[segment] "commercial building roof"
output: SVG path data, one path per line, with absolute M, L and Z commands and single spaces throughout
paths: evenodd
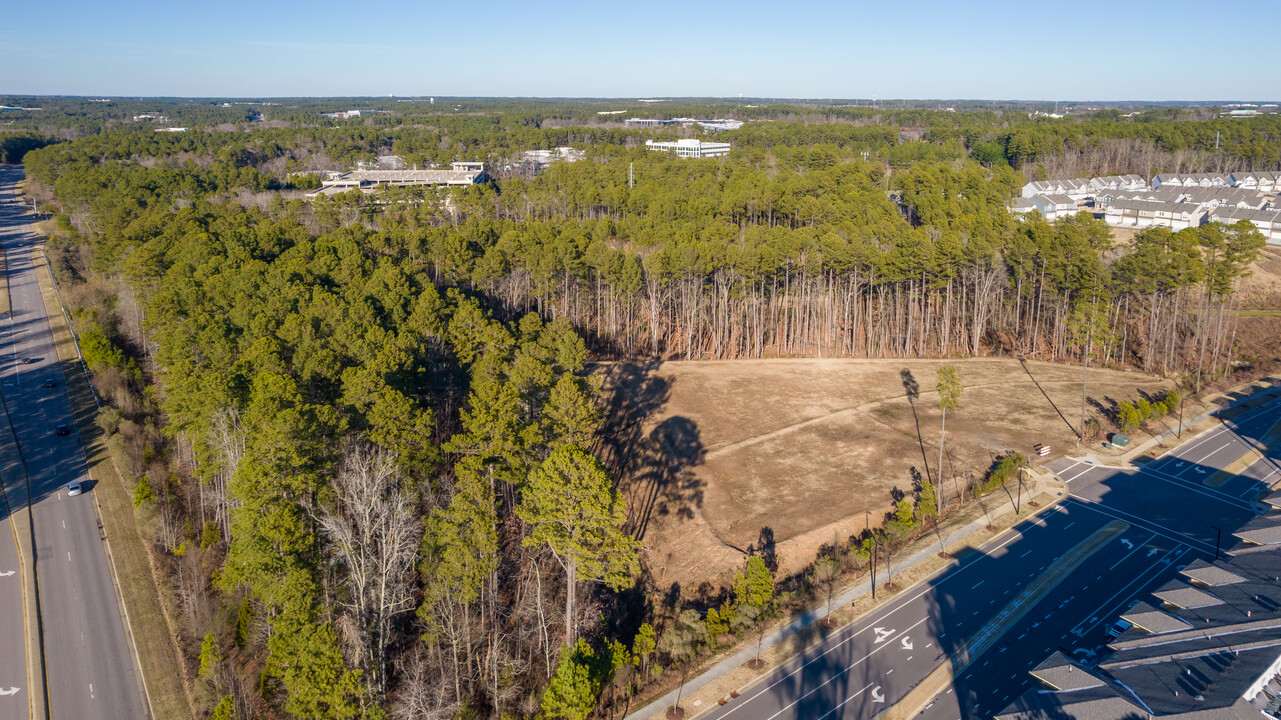
M 1232 572 L 1221 566 L 1201 559 L 1196 559 L 1180 572 L 1196 583 L 1206 586 L 1214 587 L 1242 582 L 1244 578 L 1237 574 Z
M 1126 620 L 1147 633 L 1156 634 L 1175 632 L 1190 629 L 1190 625 L 1177 617 L 1160 610 L 1145 602 L 1141 602 L 1120 616 Z
M 1192 609 L 1221 604 L 1222 600 L 1207 592 L 1178 581 L 1167 583 L 1166 589 L 1153 593 L 1154 597 L 1177 608 Z
M 1174 580 L 1154 594 L 1159 598 L 1173 601 L 1173 609 L 1160 609 L 1141 602 L 1122 615 L 1135 626 L 1109 645 L 1113 653 L 1095 668 L 1067 667 L 1072 662 L 1058 652 L 1030 673 L 1044 683 L 1046 688 L 1027 691 L 996 716 L 1004 720 L 1030 720 L 1057 717 L 1087 720 L 1118 720 L 1134 718 L 1178 718 L 1182 720 L 1281 719 L 1281 545 L 1259 547 L 1213 562 L 1197 560 L 1182 570 L 1186 580 Z M 1273 527 L 1281 523 L 1281 512 L 1254 519 L 1247 527 Z M 1214 583 L 1214 595 L 1188 584 L 1192 581 Z

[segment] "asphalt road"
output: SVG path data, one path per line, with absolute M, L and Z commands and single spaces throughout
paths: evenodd
M 1141 471 L 1124 471 L 1068 460 L 1055 460 L 1049 467 L 1068 483 L 1069 495 L 1059 506 L 1018 526 L 869 617 L 833 634 L 827 641 L 782 665 L 727 705 L 714 708 L 703 716 L 712 720 L 845 720 L 873 718 L 903 697 L 936 669 L 962 655 L 960 642 L 987 632 L 988 642 L 951 683 L 929 701 L 918 717 L 939 720 L 986 718 L 999 711 L 1033 681 L 1026 672 L 1058 649 L 1087 662 L 1103 653 L 1109 627 L 1118 616 L 1197 557 L 1213 558 L 1218 526 L 1227 545 L 1230 533 L 1255 515 L 1250 499 L 1276 478 L 1274 463 L 1260 464 L 1218 488 L 1206 488 L 1200 480 L 1243 455 L 1249 438 L 1258 437 L 1281 416 L 1281 401 L 1183 444 L 1170 456 Z M 1060 578 L 1047 592 L 1021 597 L 1021 593 L 1048 571 Z M 1073 551 L 1091 538 L 1107 541 L 1082 560 Z M 1004 622 L 990 623 L 1013 606 L 1020 611 Z M 1095 535 L 1111 523 L 1115 535 Z
M 100 529 L 96 517 L 83 447 L 79 443 L 62 369 L 55 352 L 49 322 L 32 266 L 36 238 L 27 225 L 32 216 L 13 204 L 0 204 L 0 241 L 6 254 L 11 315 L 5 327 L 0 327 L 0 383 L 30 478 L 50 715 L 54 720 L 144 718 L 146 714 Z M 19 168 L 0 168 L 0 196 L 12 191 L 12 184 L 22 176 Z M 74 479 L 87 489 L 84 495 L 69 498 L 66 487 Z M 58 436 L 54 429 L 61 424 L 72 428 L 69 436 Z M 34 359 L 30 365 L 19 362 L 23 356 Z M 48 379 L 56 384 L 52 389 L 43 386 Z M 3 614 L 15 611 L 6 603 Z

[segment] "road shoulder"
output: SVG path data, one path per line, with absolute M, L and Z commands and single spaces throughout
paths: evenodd
M 96 422 L 97 407 L 92 390 L 86 378 L 41 247 L 37 247 L 32 259 L 59 359 L 62 365 L 80 436 L 83 441 L 88 474 L 94 483 L 92 495 L 104 533 L 107 552 L 146 702 L 152 717 L 158 720 L 189 720 L 194 716 L 190 695 L 181 678 L 183 663 L 175 638 L 175 626 L 163 605 L 162 582 L 157 580 L 146 545 L 137 528 L 129 489 L 114 464 Z

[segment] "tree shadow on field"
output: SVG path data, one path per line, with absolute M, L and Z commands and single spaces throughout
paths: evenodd
M 1046 400 L 1069 428 L 1073 435 L 1078 435 L 1078 431 L 1071 423 L 1053 401 L 1032 373 L 1025 359 L 1018 358 L 1020 364 L 1028 376 L 1033 382 Z
M 669 380 L 655 375 L 659 362 L 615 363 L 606 373 L 607 402 L 606 419 L 602 426 L 600 449 L 605 462 L 613 471 L 620 487 L 627 496 L 629 515 L 628 528 L 636 538 L 643 540 L 653 515 L 675 513 L 683 518 L 693 517 L 693 509 L 702 505 L 704 484 L 694 476 L 691 468 L 701 463 L 705 452 L 697 424 L 688 418 L 679 416 L 667 418 L 647 433 L 644 424 L 667 404 L 671 390 Z
M 900 371 L 901 381 L 912 412 L 926 476 L 929 477 L 929 466 L 928 455 L 924 445 L 918 417 L 915 406 L 915 402 L 920 396 L 920 386 L 909 369 L 905 368 Z

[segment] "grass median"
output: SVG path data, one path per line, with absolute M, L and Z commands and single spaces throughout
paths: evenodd
M 127 624 L 140 666 L 148 702 L 155 720 L 191 720 L 194 716 L 192 700 L 181 675 L 183 664 L 177 643 L 173 609 L 166 607 L 167 589 L 162 580 L 157 578 L 147 547 L 137 528 L 129 487 L 119 472 L 96 422 L 97 404 L 81 365 L 47 265 L 37 248 L 32 258 L 61 366 L 84 448 L 90 477 L 95 482 L 93 493 L 108 541 L 109 554 L 124 607 Z

